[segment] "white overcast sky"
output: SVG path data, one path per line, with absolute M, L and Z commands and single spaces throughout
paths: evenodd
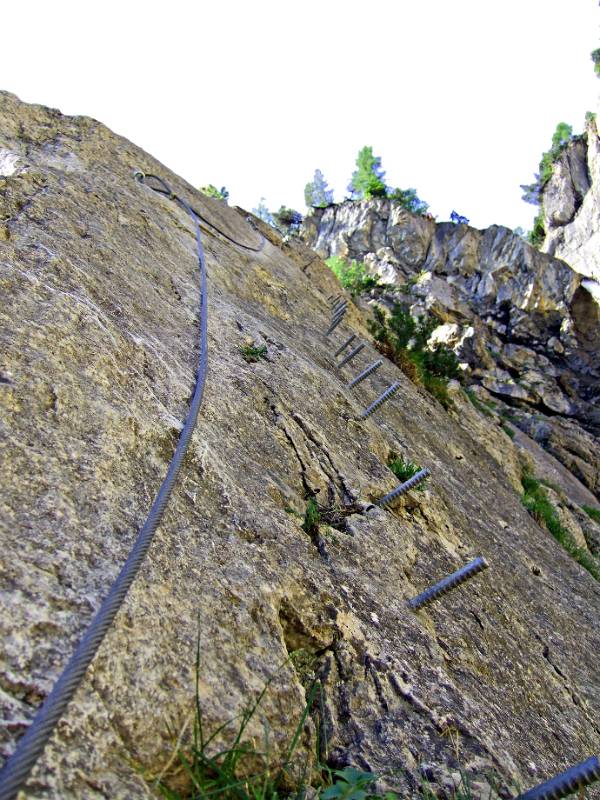
M 558 121 L 565 121 L 581 132 L 586 110 L 596 110 L 600 81 L 594 75 L 590 52 L 599 46 L 599 0 L 342 0 L 256 0 L 75 2 L 7 2 L 2 11 L 1 87 L 28 101 L 59 108 L 63 113 L 90 115 L 139 145 L 196 186 L 211 183 L 229 188 L 232 202 L 251 209 L 263 195 L 272 210 L 284 204 L 304 211 L 303 188 L 318 166 L 339 198 L 343 198 L 359 148 L 370 144 L 381 158 L 389 185 L 415 188 L 441 221 L 454 209 L 480 228 L 494 223 L 529 228 L 536 209 L 522 202 L 519 184 L 530 181 Z

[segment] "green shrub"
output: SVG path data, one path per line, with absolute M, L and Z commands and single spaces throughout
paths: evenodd
M 559 122 L 552 137 L 552 144 L 550 149 L 543 153 L 539 165 L 539 172 L 535 174 L 535 179 L 533 183 L 528 185 L 520 185 L 524 192 L 522 199 L 526 202 L 536 205 L 540 205 L 541 201 L 541 195 L 544 187 L 552 176 L 553 166 L 566 146 L 573 139 L 572 127 L 564 122 Z
M 383 285 L 378 277 L 368 274 L 366 267 L 364 263 L 353 260 L 349 262 L 341 256 L 335 255 L 328 258 L 325 262 L 327 265 L 337 277 L 343 287 L 349 291 L 353 297 L 377 287 L 382 287 Z
M 591 58 L 594 64 L 594 70 L 597 76 L 600 77 L 600 47 L 591 52 Z
M 403 483 L 408 480 L 423 468 L 408 460 L 406 460 L 392 451 L 388 458 L 388 466 L 401 483 Z M 428 477 L 415 488 L 421 492 L 427 487 Z
M 464 390 L 466 395 L 474 407 L 486 416 L 491 417 L 495 416 L 493 409 L 493 405 L 490 403 L 486 403 L 479 398 L 472 389 L 467 388 Z
M 600 510 L 596 508 L 592 507 L 588 505 L 583 505 L 582 508 L 587 515 L 593 520 L 598 523 L 600 523 Z
M 418 197 L 416 189 L 412 188 L 406 189 L 401 189 L 397 188 L 393 190 L 388 189 L 388 198 L 397 203 L 411 213 L 422 216 L 428 211 L 429 205 Z
M 546 231 L 544 225 L 544 212 L 542 207 L 533 222 L 532 230 L 528 234 L 528 242 L 535 247 L 539 247 L 543 242 L 546 235 Z
M 587 549 L 579 547 L 570 532 L 562 525 L 555 509 L 549 499 L 546 491 L 541 481 L 525 471 L 521 480 L 523 487 L 522 503 L 538 523 L 547 529 L 569 554 L 597 580 L 600 581 L 600 563 L 591 555 Z
M 298 233 L 303 219 L 302 215 L 293 209 L 286 207 L 282 205 L 277 212 L 273 212 L 272 216 L 276 227 L 283 235 L 294 235 Z
M 200 191 L 207 196 L 215 198 L 227 203 L 229 197 L 229 193 L 227 189 L 223 186 L 220 190 L 210 183 L 209 185 L 201 187 Z
M 242 345 L 239 349 L 244 359 L 247 363 L 255 363 L 262 359 L 267 359 L 267 347 L 264 345 L 257 347 L 250 345 Z
M 504 432 L 510 437 L 508 438 L 514 439 L 516 434 L 514 433 L 516 432 L 505 423 L 501 423 L 501 427 Z
M 452 404 L 447 390 L 448 380 L 460 376 L 459 361 L 454 352 L 440 343 L 430 348 L 428 342 L 432 332 L 438 326 L 435 318 L 428 316 L 412 317 L 406 306 L 396 302 L 389 316 L 380 308 L 374 308 L 374 318 L 366 323 L 380 351 L 396 363 L 413 382 L 422 386 L 442 403 L 447 408 Z

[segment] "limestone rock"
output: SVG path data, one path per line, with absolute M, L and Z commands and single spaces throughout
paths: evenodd
M 567 467 L 574 466 L 576 476 L 597 492 L 593 450 L 600 451 L 600 290 L 597 297 L 593 285 L 563 261 L 536 250 L 508 229 L 497 225 L 480 232 L 465 225 L 439 223 L 405 212 L 388 199 L 346 203 L 324 209 L 315 209 L 304 230 L 304 240 L 325 256 L 342 250 L 351 259 L 364 260 L 372 271 L 397 287 L 396 293 L 382 291 L 376 301 L 390 309 L 397 300 L 406 304 L 414 315 L 432 313 L 440 324 L 431 341 L 447 343 L 456 352 L 468 380 L 476 381 L 510 408 L 555 420 L 560 431 L 569 418 L 568 429 L 587 442 L 585 464 L 580 464 L 558 443 L 548 447 Z M 573 192 L 579 196 L 590 192 L 581 161 L 583 144 L 566 157 Z
M 352 331 L 365 338 L 364 317 L 356 305 L 332 337 L 323 336 L 330 319 L 326 297 L 340 290 L 330 271 L 301 246 L 285 242 L 245 214 L 199 193 L 140 149 L 90 118 L 69 118 L 3 93 L 0 97 L 0 146 L 19 159 L 0 182 L 4 239 L 0 242 L 1 332 L 0 394 L 1 593 L 1 754 L 5 759 L 33 716 L 122 565 L 168 465 L 192 389 L 197 360 L 198 280 L 193 227 L 179 206 L 132 180 L 134 168 L 159 174 L 202 214 L 209 279 L 209 374 L 201 416 L 173 497 L 139 577 L 28 784 L 25 796 L 40 798 L 146 798 L 154 794 L 142 774 L 155 775 L 168 763 L 178 734 L 184 748 L 194 706 L 196 642 L 200 640 L 200 698 L 208 731 L 243 710 L 271 677 L 276 676 L 260 708 L 271 730 L 274 757 L 288 746 L 306 701 L 305 673 L 287 659 L 300 646 L 323 685 L 324 697 L 301 736 L 300 755 L 313 752 L 317 724 L 330 766 L 349 764 L 387 774 L 403 797 L 421 786 L 423 763 L 430 765 L 436 792 L 460 767 L 482 774 L 494 769 L 503 781 L 527 786 L 599 750 L 597 656 L 600 646 L 598 585 L 527 513 L 501 460 L 516 465 L 513 441 L 495 427 L 487 447 L 387 361 L 373 379 L 350 392 L 344 384 L 377 355 L 369 344 L 353 364 L 336 371 L 331 349 Z M 386 510 L 368 505 L 397 484 L 386 463 L 392 449 L 433 470 L 428 490 Z M 406 600 L 479 553 L 489 559 L 491 569 L 417 615 L 408 610 Z M 301 527 L 307 494 L 317 492 L 321 503 L 350 507 L 347 527 L 315 543 Z M 401 383 L 400 393 L 367 421 L 360 413 L 393 380 Z M 238 350 L 248 340 L 267 348 L 267 359 L 248 365 Z M 365 208 L 369 240 L 385 247 L 385 227 Z M 259 253 L 231 243 L 207 222 L 249 248 L 263 245 Z M 362 234 L 345 242 L 350 253 L 365 239 Z M 248 735 L 264 736 L 258 719 Z
M 542 194 L 542 206 L 544 210 L 546 237 L 541 249 L 567 262 L 576 272 L 600 282 L 600 143 L 597 120 L 593 117 L 587 120 L 585 134 L 569 144 L 556 163 L 551 177 Z

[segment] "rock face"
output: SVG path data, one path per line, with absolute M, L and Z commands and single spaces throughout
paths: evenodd
M 366 339 L 363 314 L 351 304 L 347 320 L 327 339 L 328 295 L 340 290 L 330 271 L 301 244 L 288 245 L 242 213 L 202 195 L 134 145 L 89 118 L 67 118 L 2 93 L 0 107 L 3 156 L 1 261 L 0 464 L 0 539 L 2 757 L 8 756 L 50 688 L 125 559 L 169 462 L 192 388 L 197 357 L 198 287 L 193 230 L 185 211 L 132 179 L 133 169 L 158 173 L 220 230 L 259 253 L 234 244 L 204 224 L 209 280 L 209 372 L 203 409 L 178 485 L 144 566 L 85 679 L 28 783 L 25 796 L 39 798 L 142 798 L 154 796 L 151 779 L 169 766 L 176 738 L 185 746 L 194 704 L 196 641 L 200 641 L 200 696 L 208 731 L 243 709 L 276 674 L 260 708 L 271 729 L 274 754 L 287 748 L 306 702 L 306 674 L 287 654 L 301 648 L 309 673 L 321 679 L 324 697 L 308 718 L 299 749 L 313 753 L 319 726 L 323 761 L 382 772 L 404 797 L 417 790 L 425 773 L 434 789 L 448 791 L 459 766 L 478 773 L 493 769 L 503 781 L 530 786 L 600 749 L 598 672 L 600 587 L 522 508 L 518 495 L 519 449 L 496 423 L 491 424 L 459 392 L 451 415 L 389 363 L 351 393 L 344 384 L 376 355 L 370 345 L 342 371 L 335 370 L 331 350 L 352 332 Z M 546 281 L 529 279 L 510 253 L 535 258 L 500 228 L 481 235 L 463 228 L 440 234 L 420 220 L 411 231 L 395 227 L 398 273 L 430 263 L 446 264 L 453 301 L 448 324 L 516 328 L 528 353 L 510 350 L 505 360 L 537 363 L 534 343 L 553 335 L 568 359 L 576 357 L 575 333 L 562 327 L 579 282 L 561 262 L 537 255 L 548 268 Z M 391 450 L 433 470 L 428 488 L 385 510 L 370 504 L 398 483 L 386 465 Z M 408 610 L 407 599 L 480 553 L 491 568 L 443 600 L 416 614 Z M 346 509 L 341 521 L 311 537 L 300 527 L 309 493 L 323 505 Z M 366 421 L 361 412 L 391 381 L 400 381 L 401 392 Z M 485 239 L 503 258 L 478 277 L 473 253 Z M 469 304 L 461 286 L 468 283 L 490 322 L 463 319 Z M 267 360 L 246 364 L 238 348 L 250 342 L 267 349 Z M 264 729 L 259 719 L 249 732 L 260 740 Z M 507 286 L 520 294 L 513 311 Z M 465 268 L 450 268 L 450 251 Z M 497 305 L 491 284 L 504 294 Z
M 546 235 L 542 250 L 567 262 L 579 273 L 600 283 L 600 139 L 598 133 L 597 118 L 591 117 L 587 120 L 585 133 L 568 145 L 554 166 L 553 173 L 542 194 Z
M 373 292 L 379 302 L 390 304 L 398 300 L 409 304 L 414 314 L 430 312 L 440 320 L 432 339 L 450 345 L 461 358 L 468 380 L 485 388 L 504 412 L 566 464 L 597 496 L 600 492 L 599 472 L 600 466 L 600 308 L 587 282 L 565 262 L 538 251 L 508 229 L 496 226 L 480 231 L 461 224 L 443 223 L 412 215 L 386 198 L 315 209 L 304 222 L 304 239 L 324 258 L 334 254 L 363 261 L 372 272 L 394 287 L 394 292 Z M 585 464 L 578 464 L 579 453 L 585 452 Z

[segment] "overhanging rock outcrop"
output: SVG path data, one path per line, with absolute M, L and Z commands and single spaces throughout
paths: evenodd
M 183 473 L 140 575 L 27 786 L 25 796 L 40 798 L 142 798 L 154 796 L 151 780 L 169 763 L 178 734 L 184 743 L 193 710 L 196 642 L 200 640 L 200 695 L 208 730 L 242 710 L 274 673 L 278 673 L 261 706 L 278 749 L 288 745 L 306 700 L 305 673 L 285 659 L 298 647 L 323 685 L 324 701 L 307 723 L 300 747 L 312 752 L 317 724 L 324 735 L 322 757 L 334 766 L 350 764 L 397 776 L 388 780 L 406 795 L 420 786 L 424 769 L 434 788 L 450 786 L 459 766 L 480 773 L 491 768 L 505 780 L 529 786 L 600 749 L 598 670 L 600 587 L 522 508 L 515 485 L 518 461 L 513 442 L 498 429 L 489 431 L 483 448 L 465 427 L 388 363 L 353 393 L 343 384 L 375 355 L 370 347 L 340 374 L 332 366 L 327 297 L 339 288 L 329 270 L 301 245 L 287 246 L 244 214 L 202 195 L 134 145 L 88 118 L 71 118 L 0 95 L 2 237 L 0 244 L 0 433 L 2 650 L 0 666 L 1 748 L 6 759 L 53 683 L 118 571 L 166 470 L 193 385 L 197 355 L 198 293 L 193 230 L 183 210 L 132 180 L 133 169 L 159 173 L 208 220 L 241 244 L 265 247 L 254 253 L 207 229 L 205 239 L 209 278 L 209 372 L 203 409 Z M 385 464 L 392 449 L 433 470 L 429 488 L 384 511 L 368 504 L 397 485 Z M 446 599 L 417 614 L 408 610 L 406 600 L 478 554 L 486 557 L 491 569 Z M 323 528 L 319 548 L 300 526 L 309 493 L 330 504 L 352 509 L 341 530 Z M 394 399 L 367 421 L 359 419 L 363 408 L 394 380 L 402 384 Z M 331 339 L 337 344 L 352 331 L 365 336 L 362 315 L 354 307 Z M 268 359 L 246 364 L 238 348 L 246 343 L 266 347 Z

